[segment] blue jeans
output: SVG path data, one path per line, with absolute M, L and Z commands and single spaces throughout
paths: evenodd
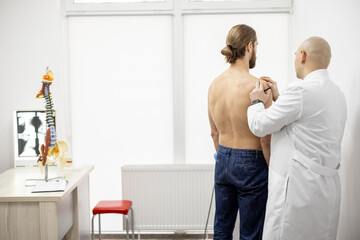
M 262 239 L 262 233 L 264 222 L 267 197 L 268 191 L 267 187 L 268 181 L 268 168 L 262 152 L 257 150 L 235 149 L 225 147 L 220 145 L 218 150 L 215 171 L 215 192 L 216 206 L 214 228 L 214 240 L 231 240 L 236 220 L 238 209 L 240 216 L 240 240 L 255 240 Z

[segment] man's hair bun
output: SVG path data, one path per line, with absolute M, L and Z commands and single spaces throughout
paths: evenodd
M 233 55 L 233 51 L 231 47 L 229 46 L 231 45 L 228 45 L 221 50 L 221 54 L 225 56 L 227 58 L 232 58 L 234 54 Z

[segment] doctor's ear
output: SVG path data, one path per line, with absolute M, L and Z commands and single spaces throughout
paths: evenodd
M 300 53 L 300 61 L 303 65 L 305 63 L 307 55 L 305 51 L 303 50 L 301 50 Z

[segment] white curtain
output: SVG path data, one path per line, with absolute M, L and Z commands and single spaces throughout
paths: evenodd
M 90 176 L 91 185 L 90 202 L 92 208 L 100 200 L 121 199 L 121 166 L 125 164 L 150 164 L 173 163 L 173 127 L 172 92 L 172 74 L 171 17 L 165 16 L 110 16 L 108 17 L 69 17 L 68 24 L 72 118 L 73 152 L 74 163 L 80 165 L 94 165 L 95 169 Z M 122 229 L 117 216 L 110 216 L 103 219 L 103 231 L 109 231 Z

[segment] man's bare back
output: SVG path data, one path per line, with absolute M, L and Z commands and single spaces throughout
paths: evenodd
M 230 67 L 213 81 L 209 89 L 208 101 L 209 113 L 209 118 L 212 129 L 217 129 L 219 139 L 218 143 L 223 146 L 239 149 L 244 149 L 263 150 L 259 138 L 252 134 L 248 126 L 247 119 L 247 110 L 250 105 L 249 95 L 255 86 L 255 80 L 258 79 L 247 72 Z M 266 107 L 272 103 L 265 103 Z M 267 87 L 266 83 L 264 82 L 264 87 Z

